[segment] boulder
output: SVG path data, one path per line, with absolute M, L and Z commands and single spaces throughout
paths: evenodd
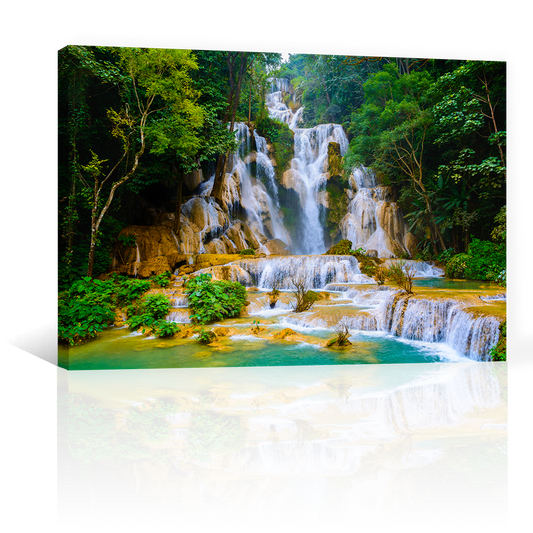
M 330 176 L 341 175 L 343 174 L 343 168 L 340 143 L 334 142 L 330 142 L 328 145 L 327 171 L 329 172 Z
M 298 171 L 294 169 L 287 169 L 283 174 L 281 182 L 282 186 L 287 189 L 293 189 L 297 191 L 300 189 L 300 179 Z
M 189 261 L 189 255 L 180 253 L 171 227 L 164 224 L 153 226 L 128 226 L 119 233 L 118 242 L 113 251 L 113 269 L 120 273 L 145 277 L 160 274 L 166 271 L 172 271 Z
M 158 275 L 170 270 L 171 268 L 166 257 L 164 256 L 157 256 L 159 257 L 152 258 L 146 261 L 142 261 L 137 271 L 137 276 L 143 278 L 147 278 L 154 275 Z
M 269 251 L 271 255 L 290 255 L 290 252 L 286 248 L 288 245 L 279 239 L 273 239 L 266 242 L 265 245 Z
M 280 340 L 284 340 L 286 337 L 294 335 L 299 335 L 295 331 L 289 328 L 286 328 L 281 331 L 273 335 L 273 337 Z

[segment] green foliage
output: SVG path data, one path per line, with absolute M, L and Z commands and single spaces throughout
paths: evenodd
M 157 285 L 160 287 L 164 288 L 169 286 L 171 281 L 172 273 L 171 271 L 166 271 L 161 274 L 152 276 L 150 279 Z
M 209 330 L 205 330 L 203 327 L 195 329 L 198 335 L 197 338 L 197 342 L 201 344 L 209 344 L 215 340 L 216 339 L 216 335 L 213 331 Z
M 464 272 L 467 279 L 486 280 L 490 280 L 495 281 L 503 270 L 505 270 L 506 262 L 506 253 L 505 244 L 499 244 L 488 241 L 484 241 L 477 239 L 473 239 L 469 247 L 467 264 Z
M 132 304 L 136 300 L 145 292 L 150 289 L 150 283 L 148 280 L 130 279 L 122 277 L 115 277 L 111 278 L 115 281 L 116 306 L 127 306 Z
M 325 254 L 330 255 L 353 255 L 355 250 L 352 250 L 352 241 L 345 239 L 343 239 L 329 249 Z
M 237 452 L 245 447 L 247 430 L 244 423 L 239 417 L 226 415 L 216 411 L 198 410 L 192 414 L 189 423 L 188 431 L 189 438 L 187 451 L 188 455 L 196 460 L 205 462 L 209 462 L 213 456 L 218 456 Z
M 114 321 L 115 314 L 110 304 L 104 303 L 98 304 L 94 302 L 89 298 L 85 299 L 77 299 L 69 301 L 60 298 L 58 315 L 59 319 L 58 326 L 58 336 L 60 341 L 72 345 L 76 344 L 88 338 L 94 337 Z
M 491 234 L 491 238 L 496 242 L 505 242 L 506 238 L 506 206 L 503 206 L 499 212 L 496 216 L 494 220 L 495 226 Z
M 509 371 L 509 357 L 508 334 L 508 321 L 500 323 L 500 335 L 498 339 L 498 343 L 491 350 L 489 355 L 492 363 L 491 372 L 493 376 L 497 378 L 500 383 L 501 397 L 505 403 L 511 403 L 511 377 Z
M 407 265 L 405 261 L 400 261 L 390 265 L 385 272 L 385 276 L 396 283 L 406 294 L 413 294 L 412 285 L 416 273 L 415 269 Z
M 204 273 L 188 279 L 185 284 L 189 308 L 192 312 L 191 317 L 194 323 L 207 324 L 216 320 L 222 320 L 229 317 L 238 316 L 248 303 L 246 299 L 246 288 L 237 282 L 225 281 L 211 281 L 211 274 Z
M 58 313 L 59 318 L 58 329 L 58 335 L 60 342 L 72 345 L 94 337 L 106 327 L 115 321 L 115 308 L 124 305 L 130 305 L 144 292 L 149 289 L 150 283 L 139 280 L 131 280 L 117 276 L 104 281 L 85 277 L 75 282 L 68 291 L 61 293 L 59 298 Z
M 497 281 L 502 284 L 506 284 L 506 253 L 505 244 L 479 240 L 474 238 L 469 247 L 468 252 L 455 255 L 448 260 L 446 265 L 445 272 L 446 276 L 450 278 L 480 280 Z
M 248 248 L 248 249 L 241 250 L 239 253 L 241 255 L 255 255 L 255 250 L 253 249 Z
M 136 238 L 134 235 L 126 234 L 120 234 L 117 238 L 118 242 L 123 246 L 126 247 L 134 246 L 136 243 Z
M 154 319 L 157 320 L 164 318 L 169 312 L 171 305 L 169 298 L 165 294 L 159 293 L 146 295 L 141 301 L 139 307 L 140 314 L 147 314 Z
M 271 118 L 266 114 L 257 119 L 255 124 L 258 134 L 266 138 L 271 144 L 273 148 L 273 155 L 277 163 L 275 170 L 278 181 L 283 173 L 289 166 L 290 161 L 294 158 L 293 148 L 294 144 L 294 133 L 287 124 L 278 121 Z
M 151 294 L 139 301 L 140 296 L 150 288 L 150 281 L 130 279 L 114 275 L 104 281 L 85 277 L 75 282 L 69 290 L 62 293 L 59 300 L 59 341 L 73 345 L 95 336 L 115 320 L 115 308 L 120 307 L 125 307 L 128 314 L 127 323 L 130 329 L 136 330 L 142 327 L 148 327 L 155 328 L 156 335 L 159 328 L 163 336 L 169 335 L 173 326 L 166 326 L 161 319 L 167 314 L 170 307 L 170 302 L 167 296 L 160 294 Z
M 454 279 L 465 279 L 465 273 L 469 259 L 469 254 L 461 253 L 455 255 L 448 260 L 446 264 L 445 273 L 446 277 Z
M 164 294 L 160 293 L 146 295 L 141 301 L 128 308 L 128 318 L 126 322 L 130 330 L 136 331 L 142 327 L 143 334 L 149 329 L 154 336 L 159 337 L 164 337 L 171 336 L 180 331 L 179 326 L 175 323 L 164 320 L 170 309 L 171 303 L 168 297 Z
M 157 337 L 170 337 L 181 331 L 180 327 L 177 323 L 171 322 L 164 320 L 157 320 L 153 325 L 153 334 Z
M 437 260 L 441 263 L 447 264 L 450 260 L 455 254 L 455 250 L 453 248 L 449 248 L 439 254 L 437 258 Z

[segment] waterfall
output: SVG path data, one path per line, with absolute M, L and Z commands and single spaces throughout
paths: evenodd
M 224 275 L 233 281 L 237 281 L 246 286 L 253 286 L 263 289 L 271 289 L 275 283 L 281 289 L 293 289 L 292 280 L 301 276 L 306 280 L 309 288 L 314 289 L 322 289 L 327 285 L 333 283 L 375 283 L 371 279 L 361 273 L 357 260 L 351 256 L 288 256 L 263 259 L 244 259 L 233 262 L 225 266 L 225 271 Z M 212 273 L 214 279 L 223 279 L 220 267 L 210 267 L 201 271 Z
M 288 171 L 302 209 L 302 218 L 299 222 L 302 238 L 290 247 L 293 252 L 299 254 L 320 254 L 326 251 L 323 224 L 321 220 L 321 205 L 319 201 L 319 193 L 324 190 L 328 179 L 327 168 L 328 146 L 330 142 L 339 143 L 342 157 L 348 148 L 348 140 L 341 125 L 333 124 L 323 124 L 310 128 L 296 128 L 304 108 L 299 108 L 295 115 L 282 101 L 283 91 L 276 91 L 267 96 L 267 105 L 270 117 L 285 123 L 294 131 L 294 155 Z
M 286 243 L 290 243 L 290 239 L 279 217 L 279 197 L 277 184 L 275 180 L 275 171 L 272 162 L 269 157 L 266 139 L 262 137 L 254 130 L 254 137 L 256 145 L 256 160 L 257 178 L 264 180 L 266 191 L 265 200 L 267 204 L 268 211 L 271 215 L 270 221 L 271 221 L 273 237 L 281 240 Z
M 373 172 L 367 168 L 361 167 L 354 170 L 350 179 L 352 199 L 349 205 L 348 210 L 340 225 L 343 238 L 352 241 L 354 247 L 377 251 L 379 257 L 390 258 L 409 253 L 404 244 L 406 232 L 402 211 L 393 199 L 393 193 L 391 188 L 379 184 Z
M 498 342 L 500 321 L 492 316 L 470 314 L 464 310 L 465 304 L 452 299 L 428 299 L 408 296 L 397 291 L 354 291 L 346 293 L 348 297 L 353 297 L 354 303 L 374 307 L 373 313 L 378 325 L 377 329 L 405 339 L 436 343 L 445 343 L 464 356 L 476 360 L 486 360 L 491 349 Z M 373 331 L 375 328 L 372 323 L 362 321 L 362 327 L 356 329 Z
M 288 236 L 280 220 L 279 209 L 279 200 L 274 168 L 269 158 L 266 139 L 260 136 L 254 130 L 254 136 L 256 151 L 252 151 L 252 138 L 248 126 L 243 123 L 235 124 L 236 137 L 239 142 L 239 147 L 233 158 L 233 167 L 230 174 L 226 176 L 226 182 L 234 181 L 235 185 L 232 195 L 232 205 L 236 205 L 240 202 L 245 211 L 247 223 L 255 234 L 259 236 L 260 251 L 268 254 L 269 252 L 263 245 L 266 240 L 266 236 L 288 242 Z M 251 165 L 254 161 L 256 165 L 256 174 L 255 179 L 251 173 Z M 240 197 L 238 195 L 240 184 Z
M 339 143 L 342 156 L 346 152 L 348 142 L 341 125 L 323 124 L 310 129 L 295 129 L 295 157 L 291 162 L 292 175 L 297 177 L 297 191 L 303 211 L 303 218 L 301 222 L 303 231 L 303 240 L 297 248 L 299 253 L 317 254 L 326 252 L 326 246 L 324 242 L 324 229 L 320 217 L 319 192 L 325 188 L 328 177 L 326 173 L 327 169 L 328 146 L 330 142 Z

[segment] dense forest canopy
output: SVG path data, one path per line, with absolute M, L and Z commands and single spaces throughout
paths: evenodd
M 472 238 L 505 243 L 506 129 L 506 65 L 500 62 L 291 54 L 285 63 L 280 54 L 236 51 L 172 50 L 70 46 L 59 51 L 59 236 L 60 286 L 65 287 L 83 275 L 96 276 L 110 269 L 110 252 L 122 228 L 132 224 L 151 225 L 160 212 L 176 213 L 175 228 L 179 236 L 180 208 L 190 190 L 185 177 L 198 169 L 215 178 L 211 194 L 219 202 L 226 163 L 236 147 L 234 124 L 241 121 L 256 129 L 277 147 L 278 159 L 290 160 L 290 148 L 281 146 L 287 129 L 269 117 L 265 102 L 273 79 L 282 87 L 286 103 L 293 109 L 303 106 L 302 127 L 328 123 L 342 124 L 350 143 L 344 159 L 345 178 L 356 165 L 372 168 L 384 184 L 393 185 L 412 232 L 418 237 L 420 257 L 427 259 L 468 250 Z

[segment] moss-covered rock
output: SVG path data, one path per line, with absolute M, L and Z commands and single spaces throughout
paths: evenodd
M 339 143 L 335 142 L 329 142 L 327 151 L 328 159 L 328 171 L 330 176 L 344 176 L 343 161 L 341 154 L 341 148 Z

